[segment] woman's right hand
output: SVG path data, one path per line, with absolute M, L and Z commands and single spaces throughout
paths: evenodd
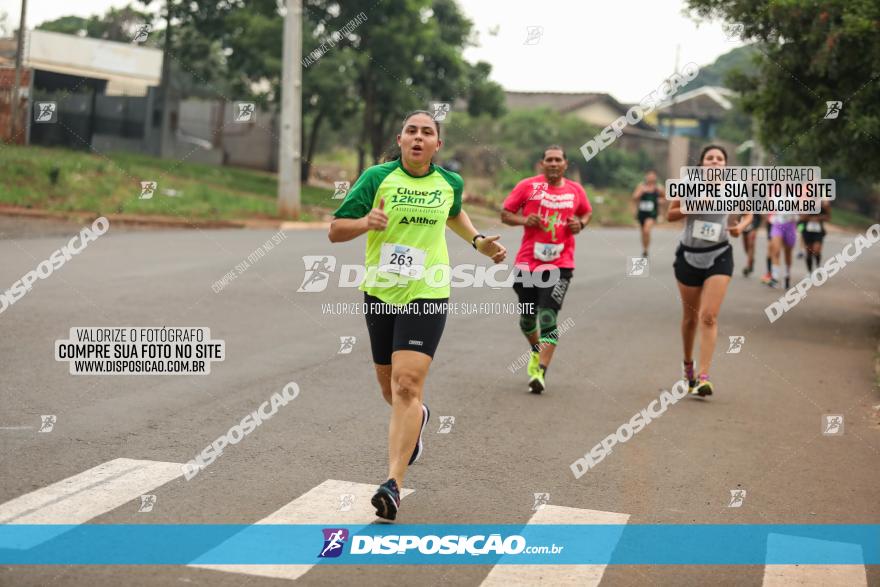
M 383 231 L 387 226 L 388 218 L 384 210 L 384 198 L 380 199 L 379 206 L 372 209 L 366 217 L 366 222 L 367 230 L 372 230 Z

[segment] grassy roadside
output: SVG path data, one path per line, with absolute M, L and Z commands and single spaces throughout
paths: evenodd
M 250 170 L 160 159 L 155 157 L 125 153 L 114 153 L 109 157 L 78 151 L 32 147 L 6 147 L 0 150 L 0 167 L 3 179 L 0 183 L 0 204 L 56 211 L 86 211 L 100 213 L 177 216 L 206 220 L 227 220 L 245 218 L 278 218 L 276 207 L 277 180 L 274 174 Z M 330 208 L 332 191 L 322 188 L 303 186 L 304 219 L 319 219 L 321 208 Z M 151 199 L 139 200 L 141 181 L 158 181 L 158 190 Z M 53 183 L 51 177 L 52 169 L 57 169 L 57 181 Z M 167 190 L 173 190 L 174 196 L 167 195 Z
M 869 217 L 852 211 L 839 208 L 832 208 L 831 217 L 831 224 L 848 230 L 863 231 L 877 222 Z
M 0 205 L 10 205 L 59 212 L 88 212 L 106 214 L 160 215 L 205 220 L 278 219 L 276 204 L 277 177 L 271 173 L 246 169 L 208 165 L 119 152 L 106 156 L 86 152 L 52 148 L 5 146 L 0 149 Z M 600 189 L 587 185 L 586 190 L 594 209 L 593 226 L 636 226 L 635 214 L 629 200 L 631 193 L 617 189 Z M 479 216 L 495 218 L 505 196 L 490 179 L 465 177 L 466 209 Z M 333 189 L 308 185 L 302 191 L 303 220 L 319 220 L 328 215 L 340 201 L 332 199 Z M 338 150 L 316 157 L 316 174 L 333 178 L 353 177 L 356 161 L 352 151 Z M 849 230 L 862 230 L 874 223 L 869 217 L 835 207 L 832 213 L 833 224 Z M 149 200 L 139 200 L 141 181 L 158 181 L 158 192 Z M 57 167 L 57 181 L 53 183 L 50 174 Z

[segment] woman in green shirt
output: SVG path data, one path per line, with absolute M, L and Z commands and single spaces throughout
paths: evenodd
M 346 242 L 366 233 L 366 275 L 360 287 L 364 294 L 365 312 L 377 377 L 385 400 L 392 408 L 389 436 L 389 479 L 379 487 L 372 500 L 379 517 L 392 520 L 396 518 L 404 475 L 408 467 L 418 459 L 422 451 L 422 432 L 429 418 L 429 410 L 422 402 L 424 382 L 444 327 L 449 296 L 449 273 L 438 276 L 434 268 L 450 266 L 444 232 L 447 226 L 481 253 L 500 264 L 507 254 L 497 235 L 486 237 L 476 230 L 461 206 L 463 182 L 460 176 L 433 164 L 432 158 L 442 145 L 439 125 L 427 111 L 414 111 L 405 118 L 397 142 L 401 152 L 401 158 L 365 170 L 334 214 L 328 235 L 331 242 Z

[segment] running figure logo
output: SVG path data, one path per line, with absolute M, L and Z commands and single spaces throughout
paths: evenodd
M 52 123 L 56 122 L 57 104 L 56 102 L 35 102 L 34 119 L 36 123 Z
M 324 545 L 322 550 L 318 557 L 321 558 L 334 558 L 338 557 L 342 554 L 344 544 L 349 536 L 349 531 L 344 528 L 326 528 L 322 530 L 324 537 Z
M 151 199 L 153 196 L 157 188 L 157 182 L 153 181 L 140 181 L 141 187 L 141 193 L 138 199 Z
M 41 425 L 37 432 L 42 433 L 48 433 L 52 431 L 57 420 L 57 417 L 54 415 L 41 415 Z
M 432 119 L 438 122 L 444 122 L 451 111 L 451 104 L 447 102 L 432 102 L 431 105 L 432 115 Z
M 352 507 L 355 498 L 353 494 L 341 494 L 340 497 L 340 505 L 338 509 L 340 511 L 350 511 Z
M 140 495 L 141 499 L 141 503 L 138 510 L 139 513 L 147 513 L 152 511 L 154 506 L 156 503 L 156 495 L 151 494 Z
M 527 37 L 523 45 L 535 45 L 539 43 L 543 35 L 543 26 L 527 26 Z
M 826 104 L 827 110 L 824 119 L 836 119 L 841 111 L 843 103 L 842 101 L 827 101 Z
M 438 429 L 438 433 L 443 434 L 447 434 L 451 432 L 454 426 L 455 420 L 455 416 L 440 416 L 440 428 Z
M 559 211 L 555 211 L 552 215 L 549 215 L 544 218 L 544 222 L 546 226 L 542 226 L 542 230 L 545 232 L 551 232 L 552 241 L 556 242 L 556 227 L 558 222 L 559 216 Z
M 147 40 L 148 36 L 152 29 L 151 24 L 141 24 L 136 30 L 132 38 L 132 43 L 140 43 Z
M 831 414 L 825 414 L 823 417 L 822 435 L 842 435 L 844 430 L 844 419 L 843 415 Z
M 340 338 L 340 346 L 339 350 L 337 354 L 350 354 L 356 342 L 356 336 L 344 336 Z
M 305 292 L 312 293 L 324 291 L 329 283 L 329 275 L 335 270 L 336 262 L 335 256 L 303 256 L 303 260 L 306 271 L 303 281 L 297 292 Z
M 435 202 L 439 202 L 439 204 L 443 204 L 443 200 L 441 197 L 442 192 L 439 190 L 432 191 L 427 194 L 432 196 L 431 200 L 426 203 L 425 206 L 431 206 Z
M 234 122 L 238 123 L 251 122 L 255 120 L 255 103 L 251 102 L 235 102 Z
M 348 192 L 350 188 L 350 182 L 346 181 L 335 181 L 334 184 L 335 190 L 332 199 L 344 199 Z
M 534 493 L 534 501 L 532 509 L 533 511 L 537 511 L 543 508 L 543 506 L 549 504 L 550 498 L 550 493 Z
M 740 353 L 745 341 L 745 336 L 729 336 L 729 347 L 726 354 L 736 354 Z
M 627 276 L 640 277 L 646 277 L 649 275 L 648 270 L 648 257 L 630 257 L 627 269 Z
M 730 490 L 730 498 L 727 508 L 738 508 L 742 506 L 747 493 L 746 490 Z

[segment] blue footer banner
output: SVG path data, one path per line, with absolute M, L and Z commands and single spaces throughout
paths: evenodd
M 351 526 L 327 525 L 155 525 L 151 524 L 0 525 L 0 565 L 110 565 L 253 564 L 474 564 L 566 564 L 659 565 L 880 564 L 880 525 L 555 525 L 392 525 L 380 524 Z

